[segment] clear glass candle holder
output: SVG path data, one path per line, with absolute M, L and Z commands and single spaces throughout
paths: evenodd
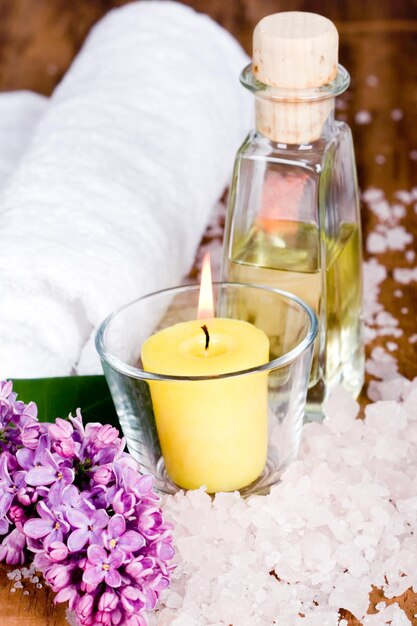
M 178 489 L 205 486 L 209 492 L 239 490 L 242 495 L 266 493 L 279 479 L 283 470 L 297 455 L 301 433 L 314 344 L 318 325 L 316 316 L 312 309 L 295 295 L 276 289 L 236 283 L 214 283 L 215 317 L 252 323 L 249 303 L 256 303 L 256 327 L 265 332 L 269 342 L 269 361 L 246 370 L 238 366 L 234 372 L 204 376 L 168 375 L 145 371 L 141 357 L 142 346 L 151 335 L 179 323 L 197 319 L 199 285 L 193 285 L 164 290 L 144 296 L 122 307 L 106 318 L 97 332 L 96 344 L 129 450 L 145 471 L 155 475 L 157 489 L 165 493 L 175 493 Z M 199 485 L 201 474 L 209 478 Z

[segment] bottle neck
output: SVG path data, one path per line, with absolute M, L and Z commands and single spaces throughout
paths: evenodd
M 256 127 L 258 132 L 275 142 L 294 145 L 309 144 L 324 136 L 329 136 L 334 130 L 335 97 L 329 97 L 320 100 L 302 101 L 283 100 L 279 101 L 267 98 L 262 94 L 255 94 Z
M 255 95 L 256 125 L 258 132 L 275 142 L 293 145 L 305 145 L 332 134 L 334 130 L 334 120 L 335 98 L 346 90 L 350 81 L 349 74 L 343 66 L 339 65 L 336 78 L 330 83 L 317 87 L 310 87 L 306 89 L 276 87 L 261 83 L 255 77 L 252 71 L 252 66 L 248 65 L 242 72 L 240 76 L 241 84 Z

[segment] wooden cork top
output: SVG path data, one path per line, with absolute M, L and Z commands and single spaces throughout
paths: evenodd
M 283 88 L 304 89 L 319 87 L 333 81 L 337 75 L 338 53 L 338 33 L 336 28 L 330 20 L 320 15 L 306 12 L 283 12 L 264 17 L 255 28 L 253 38 L 253 73 L 260 82 L 271 86 Z
M 263 18 L 254 29 L 252 73 L 257 80 L 271 88 L 282 91 L 279 96 L 267 91 L 259 90 L 256 100 L 256 124 L 259 132 L 277 142 L 288 144 L 305 144 L 316 140 L 321 136 L 324 126 L 334 107 L 334 98 L 325 95 L 321 98 L 309 97 L 305 90 L 314 90 L 332 82 L 338 75 L 338 32 L 333 23 L 323 16 L 305 12 L 282 12 Z

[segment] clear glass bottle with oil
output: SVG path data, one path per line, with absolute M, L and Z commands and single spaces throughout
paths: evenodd
M 320 327 L 312 369 L 306 416 L 313 418 L 321 417 L 324 401 L 334 385 L 343 384 L 356 398 L 364 380 L 364 359 L 362 333 L 362 313 L 361 232 L 356 170 L 351 132 L 346 124 L 334 119 L 335 97 L 346 89 L 349 83 L 349 74 L 337 61 L 337 31 L 330 21 L 314 15 L 325 23 L 305 24 L 307 14 L 290 12 L 264 18 L 254 32 L 254 63 L 243 71 L 240 82 L 255 94 L 256 114 L 256 129 L 251 132 L 237 154 L 226 223 L 222 276 L 224 280 L 271 286 L 292 292 L 309 304 L 317 313 Z M 245 318 L 264 328 L 268 325 L 267 315 L 274 316 L 274 310 L 260 310 L 255 301 L 238 303 Z M 281 43 L 274 41 L 283 34 L 286 53 L 297 52 L 290 72 L 286 66 Z M 323 56 L 329 72 L 318 76 Z M 334 59 L 334 32 L 336 32 L 336 63 Z M 323 35 L 317 42 L 317 31 Z M 279 76 L 274 84 L 274 73 Z M 300 44 L 304 33 L 304 46 Z

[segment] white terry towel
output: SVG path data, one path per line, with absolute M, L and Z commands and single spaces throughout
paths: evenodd
M 17 91 L 0 93 L 0 194 L 5 184 L 27 148 L 36 124 L 46 109 L 48 101 L 47 97 L 28 91 Z
M 116 307 L 145 293 L 177 284 L 190 267 L 213 205 L 229 181 L 234 153 L 250 123 L 252 105 L 236 79 L 248 59 L 234 39 L 211 19 L 175 2 L 136 2 L 110 12 L 93 29 L 73 65 L 53 95 L 48 108 L 37 127 L 29 149 L 5 191 L 0 213 L 0 377 L 35 377 L 100 372 L 92 341 L 96 326 Z

